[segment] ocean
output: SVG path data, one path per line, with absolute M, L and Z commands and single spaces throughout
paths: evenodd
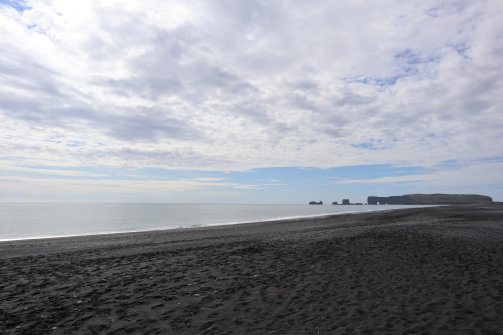
M 232 204 L 187 204 L 143 203 L 0 203 L 0 241 L 26 239 L 86 235 L 155 230 L 164 229 L 187 228 L 225 224 L 231 224 L 305 217 L 310 217 L 344 213 L 371 211 L 411 207 L 416 206 L 341 205 L 266 205 L 250 204 L 246 205 Z

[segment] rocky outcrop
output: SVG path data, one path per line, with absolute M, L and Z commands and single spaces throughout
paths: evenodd
M 323 202 L 321 201 L 317 202 L 315 201 L 311 201 L 310 200 L 309 205 L 323 205 Z
M 492 202 L 492 198 L 488 196 L 471 194 L 409 194 L 411 195 L 393 196 L 385 197 L 369 196 L 366 202 L 370 205 L 384 204 L 393 205 L 441 205 L 462 204 L 466 204 L 488 202 Z

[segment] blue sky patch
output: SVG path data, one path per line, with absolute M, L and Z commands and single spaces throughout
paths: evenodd
M 13 8 L 17 11 L 19 12 L 23 12 L 26 10 L 30 9 L 30 8 L 26 3 L 25 1 L 4 0 L 0 0 L 0 6 L 4 5 L 9 6 Z

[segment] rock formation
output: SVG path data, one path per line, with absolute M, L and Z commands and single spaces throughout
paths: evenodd
M 370 205 L 384 204 L 393 205 L 441 205 L 462 204 L 466 204 L 486 202 L 492 202 L 492 198 L 488 196 L 471 194 L 410 194 L 408 195 L 383 197 L 373 196 L 369 196 L 366 202 Z

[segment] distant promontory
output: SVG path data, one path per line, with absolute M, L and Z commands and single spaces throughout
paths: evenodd
M 466 204 L 488 202 L 492 202 L 492 198 L 484 195 L 468 194 L 408 194 L 409 195 L 383 197 L 373 196 L 368 196 L 367 203 L 370 205 L 384 204 L 393 205 L 441 205 Z

